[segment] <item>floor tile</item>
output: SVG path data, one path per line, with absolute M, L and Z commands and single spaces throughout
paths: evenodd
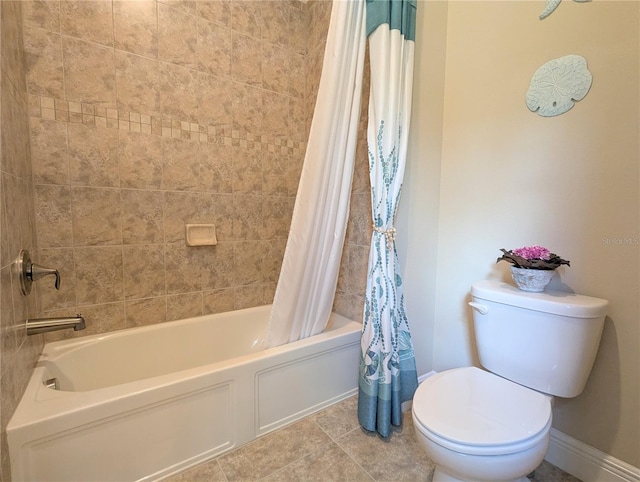
M 392 481 L 431 482 L 435 465 L 427 458 L 414 432 L 411 411 L 403 415 L 403 428 L 394 431 L 388 440 L 360 429 L 357 419 L 357 397 L 354 396 L 295 423 L 258 439 L 231 452 L 168 479 L 163 482 L 231 482 L 235 481 L 264 480 L 271 482 L 339 482 Z M 536 470 L 530 482 L 581 482 L 577 479 L 545 461 Z
M 163 480 L 163 482 L 227 482 L 224 474 L 218 464 L 217 459 L 209 462 L 201 464 L 193 468 L 186 471 Z
M 311 416 L 311 419 L 315 422 L 334 440 L 347 433 L 359 427 L 359 423 L 357 417 L 357 397 L 354 396 L 333 405 Z
M 334 442 L 309 455 L 291 464 L 264 480 L 271 482 L 297 482 L 301 481 L 316 482 L 370 482 L 374 480 Z
M 315 451 L 331 441 L 328 435 L 324 433 L 320 427 L 309 419 L 304 419 L 291 425 L 260 438 L 234 451 L 220 457 L 218 461 L 228 481 L 247 480 L 256 480 L 266 477 L 289 464 Z
M 381 481 L 427 481 L 431 480 L 434 467 L 415 437 L 410 411 L 403 416 L 403 429 L 393 432 L 389 439 L 384 439 L 376 434 L 371 434 L 359 428 L 350 432 L 339 439 L 337 444 L 376 480 Z
M 557 467 L 544 460 L 541 465 L 534 471 L 534 476 L 531 480 L 531 482 L 581 482 L 578 478 L 566 473 Z

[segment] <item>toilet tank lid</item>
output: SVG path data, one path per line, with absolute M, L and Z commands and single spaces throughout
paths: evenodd
M 483 280 L 473 284 L 471 290 L 472 296 L 477 299 L 481 299 L 551 314 L 576 318 L 598 318 L 605 315 L 608 305 L 608 300 L 566 292 L 546 290 L 540 293 L 526 292 L 506 283 L 493 280 Z

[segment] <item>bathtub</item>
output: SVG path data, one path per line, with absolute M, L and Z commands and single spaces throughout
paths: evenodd
M 276 348 L 262 349 L 270 305 L 154 325 L 46 344 L 22 399 L 8 425 L 7 432 L 13 481 L 108 481 L 157 480 L 202 462 L 354 394 L 357 386 L 359 355 L 360 324 L 334 314 L 326 330 L 319 335 Z

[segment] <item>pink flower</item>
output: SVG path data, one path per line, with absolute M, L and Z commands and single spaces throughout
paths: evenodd
M 531 246 L 527 246 L 513 250 L 512 253 L 528 260 L 536 259 L 549 260 L 551 256 L 550 251 L 546 248 L 536 245 Z
M 547 248 L 535 245 L 516 249 L 511 251 L 501 248 L 503 255 L 497 259 L 497 262 L 504 260 L 512 264 L 517 268 L 548 270 L 552 270 L 557 268 L 562 265 L 570 266 L 570 262 L 551 252 Z

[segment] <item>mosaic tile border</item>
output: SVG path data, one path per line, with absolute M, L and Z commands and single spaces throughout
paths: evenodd
M 242 130 L 234 129 L 229 125 L 206 125 L 175 119 L 170 117 L 123 111 L 93 104 L 70 101 L 43 96 L 30 95 L 30 116 L 47 120 L 71 123 L 79 123 L 101 127 L 136 132 L 163 137 L 195 141 L 196 142 L 231 146 L 245 149 L 292 155 L 304 155 L 306 148 L 306 142 L 277 138 L 270 138 L 264 135 L 256 135 Z

